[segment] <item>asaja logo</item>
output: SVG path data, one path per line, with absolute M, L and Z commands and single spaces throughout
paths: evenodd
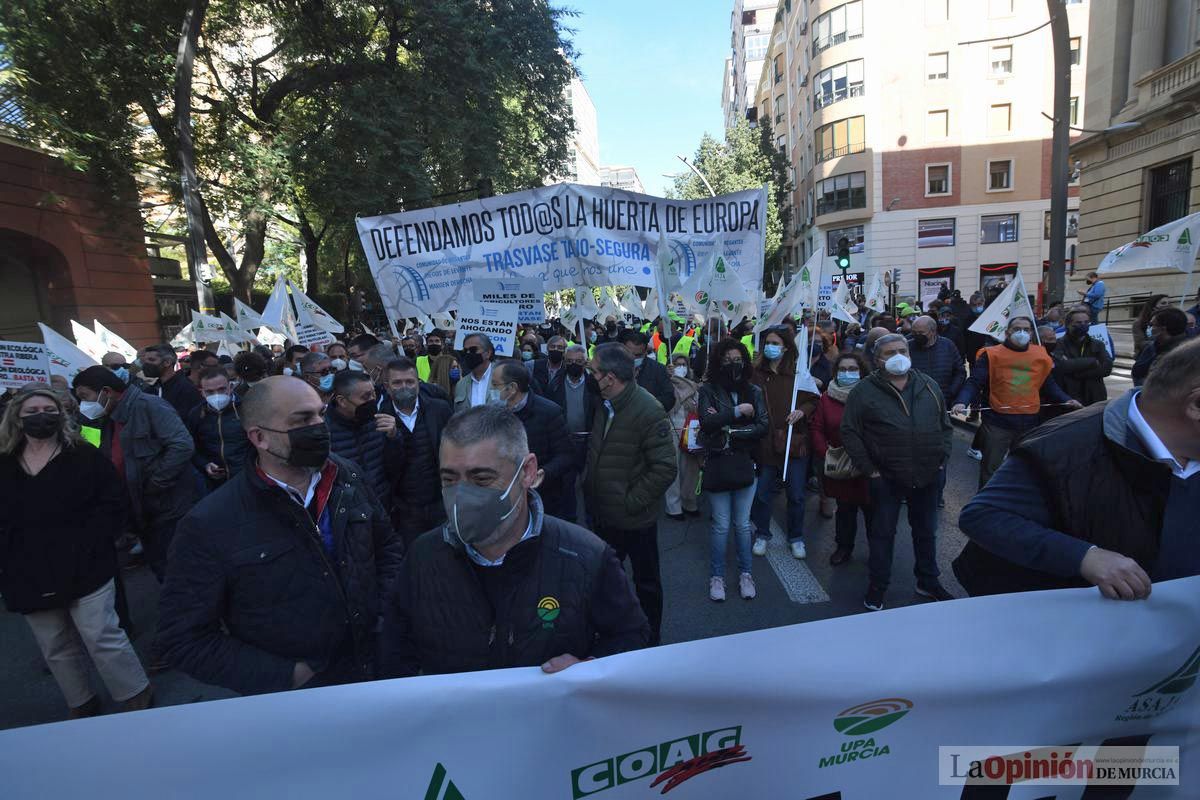
M 1190 228 L 1184 228 L 1177 241 L 1177 245 L 1191 245 Z
M 556 620 L 560 613 L 560 605 L 556 598 L 548 596 L 540 599 L 537 606 L 537 615 L 542 622 L 544 629 L 552 629 Z
M 854 706 L 839 713 L 833 720 L 834 729 L 850 737 L 865 737 L 842 742 L 839 753 L 820 758 L 819 768 L 833 766 L 890 755 L 890 745 L 877 742 L 875 737 L 870 735 L 887 728 L 908 714 L 913 707 L 912 701 L 902 698 L 885 698 Z
M 464 796 L 452 781 L 448 780 L 446 768 L 438 762 L 428 787 L 424 800 L 465 800 Z
M 1162 680 L 1148 688 L 1133 695 L 1130 704 L 1116 717 L 1116 721 L 1146 720 L 1155 718 L 1167 712 L 1179 703 L 1183 695 L 1195 684 L 1200 673 L 1200 647 L 1197 647 L 1182 666 Z
M 869 702 L 842 711 L 833 721 L 834 727 L 840 732 L 849 736 L 860 736 L 878 731 L 894 723 L 906 715 L 914 707 L 912 702 L 902 698 L 889 698 Z

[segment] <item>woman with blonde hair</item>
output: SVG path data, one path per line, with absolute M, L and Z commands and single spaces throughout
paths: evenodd
M 0 423 L 0 506 L 6 510 L 0 522 L 0 591 L 8 609 L 24 615 L 70 709 L 70 719 L 98 715 L 101 703 L 90 686 L 89 671 L 93 663 L 112 697 L 130 711 L 151 706 L 152 689 L 133 647 L 118 622 L 114 604 L 117 563 L 113 539 L 123 531 L 127 490 L 112 463 L 97 449 L 84 443 L 57 392 L 45 385 L 22 388 L 6 408 Z

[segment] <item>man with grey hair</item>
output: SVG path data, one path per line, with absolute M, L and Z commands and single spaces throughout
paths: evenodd
M 408 554 L 401 575 L 383 613 L 381 675 L 388 678 L 540 665 L 545 673 L 557 672 L 583 660 L 646 647 L 650 630 L 614 550 L 594 535 L 578 526 L 544 514 L 538 493 L 539 467 L 536 455 L 529 452 L 525 429 L 513 413 L 496 405 L 482 405 L 455 414 L 443 431 L 439 462 L 447 524 L 419 537 Z
M 298 360 L 299 372 L 299 377 L 315 389 L 324 401 L 328 402 L 333 388 L 333 383 L 337 370 L 333 365 L 331 358 L 324 352 L 308 352 Z
M 560 380 L 563 373 L 563 364 L 568 343 L 564 337 L 557 335 L 549 338 L 547 345 L 547 357 L 535 359 L 531 368 L 535 386 L 543 387 L 547 396 L 552 398 L 555 380 Z
M 932 378 L 912 368 L 907 339 L 898 333 L 879 337 L 874 346 L 876 370 L 849 393 L 841 424 L 842 442 L 855 467 L 869 479 L 870 500 L 875 512 L 868 532 L 870 581 L 863 604 L 871 611 L 882 610 L 890 579 L 894 542 L 901 504 L 907 504 L 915 556 L 916 593 L 937 600 L 953 599 L 940 583 L 936 552 L 938 473 L 950 454 L 953 435 L 941 389 Z
M 495 348 L 489 336 L 482 333 L 473 333 L 466 336 L 463 341 L 463 350 L 459 360 L 463 373 L 455 388 L 454 402 L 453 407 L 456 412 L 468 408 L 484 405 L 488 400 Z
M 142 388 L 146 393 L 160 397 L 173 407 L 181 419 L 185 419 L 192 408 L 204 401 L 198 389 L 185 377 L 176 370 L 178 358 L 173 348 L 167 344 L 157 344 L 145 348 L 141 354 Z
M 590 437 L 584 488 L 594 531 L 614 548 L 622 563 L 628 554 L 639 599 L 651 623 L 653 645 L 659 642 L 663 604 L 657 533 L 657 523 L 666 491 L 674 480 L 678 469 L 675 451 L 677 439 L 666 411 L 656 398 L 636 383 L 633 356 L 619 343 L 606 343 L 596 347 L 590 369 L 603 405 L 595 411 Z
M 1044 424 L 1025 437 L 984 488 L 965 507 L 958 523 L 970 541 L 953 565 L 961 584 L 973 595 L 1096 585 L 1105 598 L 1138 599 L 1149 596 L 1152 582 L 1200 574 L 1200 543 L 1195 534 L 1200 512 L 1200 340 L 1177 347 L 1154 364 L 1143 387 L 1111 401 L 1097 403 Z

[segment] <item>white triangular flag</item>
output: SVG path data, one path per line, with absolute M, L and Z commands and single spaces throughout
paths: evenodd
M 1033 309 L 1029 302 L 1022 276 L 1019 271 L 1005 289 L 982 313 L 968 329 L 973 332 L 986 334 L 1001 342 L 1005 340 L 1008 321 L 1014 317 L 1027 317 L 1031 320 L 1035 320 Z
M 93 323 L 95 334 L 100 341 L 109 351 L 118 353 L 125 357 L 128 362 L 137 358 L 137 350 L 124 339 L 103 325 L 97 319 Z
M 876 271 L 872 279 L 869 290 L 866 296 L 866 304 L 867 308 L 874 312 L 879 313 L 885 312 L 887 308 L 887 292 L 883 281 L 881 272 Z
M 626 291 L 619 301 L 619 305 L 623 313 L 629 317 L 635 319 L 642 319 L 644 310 L 638 297 L 636 291 L 633 287 L 626 287 Z
M 108 350 L 92 330 L 72 319 L 70 323 L 75 342 L 79 349 L 98 362 Z
M 238 322 L 223 312 L 220 312 L 220 317 L 223 323 L 226 334 L 226 341 L 253 345 L 259 343 L 250 331 L 242 328 Z
M 1105 256 L 1096 271 L 1100 273 L 1122 273 L 1147 270 L 1175 270 L 1186 273 L 1193 272 L 1200 243 L 1200 213 L 1195 213 L 1162 225 L 1115 249 Z
M 185 349 L 189 346 L 194 345 L 195 341 L 192 337 L 192 323 L 189 322 L 171 339 L 170 344 L 175 350 Z
M 836 285 L 833 293 L 832 302 L 831 317 L 850 323 L 857 322 L 858 305 L 851 299 L 849 281 L 844 279 Z
M 819 394 L 820 390 L 810 371 L 810 361 L 811 357 L 808 328 L 804 325 L 799 325 L 796 344 L 798 354 L 794 387 L 794 392 L 803 391 Z
M 575 286 L 575 310 L 586 320 L 594 320 L 601 314 L 595 301 L 593 293 L 590 287 L 584 286 Z
M 207 315 L 192 309 L 191 336 L 196 343 L 203 344 L 228 340 L 224 322 L 218 317 Z
M 768 328 L 779 325 L 790 315 L 797 313 L 809 302 L 811 307 L 816 306 L 816 288 L 820 278 L 820 270 L 823 254 L 819 249 L 808 260 L 786 285 L 777 292 L 777 296 L 769 312 L 763 317 L 755 328 L 756 334 Z
M 331 333 L 344 333 L 344 326 L 329 314 L 310 298 L 294 283 L 289 280 L 289 284 L 296 309 L 298 319 L 302 325 L 313 325 Z
M 234 305 L 235 315 L 237 323 L 242 330 L 249 332 L 257 328 L 262 327 L 265 323 L 261 314 L 253 310 L 250 306 L 239 299 L 234 298 Z
M 287 341 L 285 336 L 270 329 L 264 326 L 258 329 L 257 333 L 257 337 L 260 343 L 269 346 L 279 345 L 280 346 L 284 345 Z
M 655 290 L 652 294 L 656 301 L 656 307 L 652 309 L 648 305 L 646 317 L 651 319 L 656 317 L 666 320 L 668 316 L 670 293 L 682 289 L 678 272 L 678 265 L 674 263 L 669 242 L 664 233 L 660 233 L 659 241 L 657 245 L 654 271 L 655 285 Z
M 218 347 L 216 353 L 219 357 L 223 355 L 232 358 L 234 354 L 230 349 L 227 342 L 222 341 Z
M 296 327 L 296 318 L 290 297 L 287 290 L 287 280 L 283 275 L 279 275 L 265 308 L 261 315 L 263 324 L 278 333 L 283 334 L 295 342 L 299 339 Z
M 51 329 L 39 321 L 38 326 L 42 334 L 49 364 L 50 375 L 61 375 L 70 383 L 77 373 L 89 367 L 98 365 L 99 361 L 85 353 L 67 339 Z

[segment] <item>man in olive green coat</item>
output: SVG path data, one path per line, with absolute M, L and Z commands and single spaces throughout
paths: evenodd
M 657 536 L 657 523 L 664 495 L 676 476 L 676 436 L 662 404 L 635 382 L 633 358 L 621 344 L 612 343 L 597 346 L 589 368 L 603 402 L 597 409 L 591 432 L 584 490 L 594 532 L 614 548 L 621 562 L 629 555 L 637 595 L 652 628 L 652 644 L 659 643 L 663 604 Z

